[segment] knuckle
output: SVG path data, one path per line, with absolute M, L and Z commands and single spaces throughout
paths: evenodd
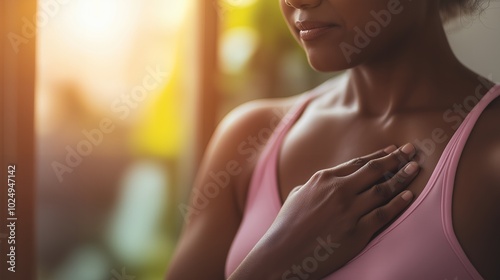
M 391 157 L 394 162 L 398 164 L 398 168 L 400 168 L 404 166 L 408 161 L 409 159 L 407 158 L 408 156 L 404 154 L 401 150 L 398 150 L 398 152 L 391 154 Z
M 361 166 L 367 163 L 367 160 L 366 159 L 362 157 L 357 157 L 359 158 L 355 158 L 349 161 L 348 164 L 354 166 Z
M 294 187 L 290 192 L 289 196 L 290 195 L 293 195 L 294 194 L 300 190 L 302 186 L 301 185 Z
M 394 176 L 393 177 L 393 184 L 396 185 L 402 185 L 407 181 L 408 177 L 408 176 L 400 172 L 399 172 Z
M 395 174 L 389 171 L 389 172 L 383 174 L 384 181 L 390 181 L 395 175 Z
M 381 184 L 377 184 L 373 186 L 373 189 L 376 195 L 381 197 L 385 199 L 391 198 L 392 194 L 392 192 L 390 192 L 388 188 L 385 187 Z
M 393 170 L 397 168 L 398 169 L 400 169 L 405 166 L 408 161 L 408 159 L 404 158 L 404 156 L 400 153 L 402 152 L 396 152 L 391 154 L 386 158 L 388 159 L 387 163 L 388 169 Z
M 407 185 L 409 183 L 409 179 L 410 177 L 405 174 L 401 172 L 399 172 L 396 174 L 390 179 L 386 181 L 388 185 L 392 192 L 395 192 L 399 190 L 403 187 Z
M 326 169 L 316 171 L 310 179 L 308 183 L 313 187 L 317 188 L 318 189 L 324 189 L 330 191 L 332 190 L 337 191 L 344 188 L 343 185 L 344 185 L 344 181 L 339 178 L 336 177 L 333 173 Z
M 315 181 L 317 181 L 325 179 L 327 174 L 326 170 L 320 170 L 316 172 L 315 172 L 311 178 Z
M 380 171 L 383 169 L 382 163 L 378 160 L 371 160 L 366 164 L 368 169 L 379 172 Z
M 392 179 L 388 181 L 387 180 L 387 185 L 391 192 L 392 193 L 394 193 L 403 185 L 397 181 L 395 181 Z
M 404 164 L 402 163 L 406 161 L 405 160 L 402 156 L 401 152 L 399 150 L 398 152 L 390 154 L 388 158 L 390 159 L 391 164 L 399 165 Z

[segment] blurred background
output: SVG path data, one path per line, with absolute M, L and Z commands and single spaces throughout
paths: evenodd
M 311 88 L 334 75 L 317 73 L 311 70 L 303 53 L 291 36 L 281 17 L 277 0 L 223 0 L 217 1 L 185 0 L 38 0 L 39 13 L 46 13 L 46 20 L 38 22 L 36 85 L 36 217 L 38 278 L 43 280 L 160 279 L 164 276 L 182 226 L 183 218 L 178 206 L 187 199 L 203 149 L 217 122 L 235 106 L 252 99 L 294 95 Z M 462 19 L 449 27 L 450 40 L 457 55 L 475 70 L 495 81 L 500 81 L 500 4 L 493 0 L 491 6 L 478 20 Z

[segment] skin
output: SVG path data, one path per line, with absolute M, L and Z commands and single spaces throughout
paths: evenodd
M 277 237 L 294 240 L 300 237 L 304 246 L 304 255 L 295 257 L 299 260 L 309 255 L 307 244 L 313 244 L 317 236 L 328 231 L 318 227 L 325 212 L 331 211 L 314 189 L 328 190 L 329 202 L 336 201 L 356 205 L 376 202 L 370 209 L 338 210 L 333 223 L 354 215 L 368 217 L 379 207 L 388 211 L 391 218 L 398 215 L 407 206 L 400 197 L 405 186 L 415 197 L 421 194 L 446 145 L 463 118 L 444 119 L 443 114 L 476 93 L 483 95 L 493 84 L 463 66 L 453 54 L 446 39 L 436 1 L 400 1 L 404 11 L 393 16 L 391 22 L 358 54 L 351 55 L 349 62 L 339 46 L 343 41 L 355 46 L 355 27 L 363 28 L 374 18 L 369 12 L 387 9 L 388 0 L 290 0 L 291 7 L 280 1 L 283 15 L 297 41 L 303 47 L 312 67 L 319 71 L 335 71 L 348 69 L 348 76 L 319 97 L 312 101 L 287 135 L 281 148 L 278 167 L 279 188 L 284 206 L 276 222 L 230 279 L 276 279 L 296 260 L 279 245 L 269 246 Z M 167 279 L 224 279 L 224 267 L 228 251 L 241 221 L 248 187 L 255 161 L 238 152 L 238 145 L 248 140 L 248 135 L 256 135 L 264 128 L 268 128 L 271 120 L 276 121 L 275 109 L 286 112 L 299 97 L 255 101 L 239 107 L 226 117 L 215 133 L 203 161 L 194 188 L 202 190 L 210 180 L 208 171 L 225 170 L 229 161 L 240 162 L 241 171 L 203 211 L 191 216 L 184 230 Z M 454 188 L 452 214 L 454 230 L 460 244 L 471 262 L 485 279 L 500 279 L 500 270 L 497 265 L 500 258 L 500 208 L 500 196 L 500 131 L 497 126 L 500 115 L 500 102 L 497 98 L 482 114 L 470 136 L 459 162 Z M 376 182 L 360 182 L 361 178 L 376 171 L 372 164 L 353 164 L 352 160 L 393 144 L 401 147 L 406 143 L 412 143 L 418 148 L 414 160 L 420 167 L 419 175 L 405 176 L 406 182 L 382 201 L 372 192 Z M 341 244 L 350 244 L 350 251 L 339 251 L 334 255 L 339 257 L 324 265 L 311 279 L 318 279 L 332 272 L 356 255 L 378 232 L 390 224 L 390 220 L 382 221 L 372 217 L 364 224 L 346 223 L 333 237 Z M 337 23 L 338 27 L 311 41 L 301 40 L 295 21 L 304 19 Z M 350 177 L 348 186 L 365 189 L 364 196 L 354 196 L 347 191 L 334 192 L 347 173 Z M 430 152 L 418 144 L 431 137 L 437 127 L 441 132 L 440 141 L 433 141 L 434 151 Z M 300 227 L 307 223 L 307 228 L 315 228 L 316 232 L 310 236 L 300 235 Z M 314 207 L 301 207 L 299 203 L 306 198 L 318 202 Z M 402 173 L 402 167 L 409 161 L 410 156 L 402 161 L 398 167 L 387 168 Z M 384 159 L 387 155 L 380 151 L 367 159 Z M 315 219 L 299 219 L 311 212 L 315 208 Z M 328 170 L 326 178 L 317 175 L 320 170 Z M 363 176 L 358 175 L 360 170 L 371 170 Z M 294 228 L 289 221 L 297 221 L 298 225 Z M 258 156 L 264 143 L 259 143 Z M 384 164 L 392 161 L 387 157 Z

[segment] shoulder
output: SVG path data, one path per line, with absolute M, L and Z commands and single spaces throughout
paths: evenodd
M 258 137 L 259 134 L 264 134 L 273 131 L 294 106 L 298 106 L 311 97 L 320 95 L 336 87 L 343 79 L 339 76 L 326 81 L 315 88 L 311 90 L 301 94 L 289 97 L 266 99 L 259 99 L 244 103 L 235 108 L 226 115 L 219 124 L 213 135 L 212 141 L 215 144 L 219 142 L 241 143 L 250 136 Z M 259 146 L 264 145 L 265 139 L 259 139 Z
M 469 172 L 474 175 L 470 182 L 474 182 L 478 192 L 482 194 L 484 203 L 483 206 L 488 206 L 493 213 L 500 213 L 500 205 L 498 202 L 500 199 L 500 127 L 499 123 L 500 117 L 500 95 L 488 105 L 480 116 L 473 129 L 465 147 L 464 153 L 467 153 L 469 159 L 468 163 L 464 164 L 463 172 Z M 500 235 L 500 225 L 496 227 Z M 465 168 L 470 170 L 464 170 Z
M 225 164 L 237 168 L 237 175 L 233 178 L 231 187 L 236 190 L 234 193 L 240 213 L 242 212 L 245 204 L 247 191 L 254 168 L 261 153 L 274 131 L 283 120 L 291 114 L 294 109 L 310 99 L 327 92 L 338 85 L 339 81 L 339 77 L 335 77 L 306 92 L 289 97 L 277 98 L 258 99 L 241 104 L 229 112 L 222 120 L 217 127 L 205 152 L 204 160 L 200 174 L 208 174 L 204 171 L 225 168 Z
M 500 224 L 496 222 L 500 219 L 500 173 L 500 127 L 497 122 L 500 118 L 500 96 L 496 100 L 492 101 L 480 116 L 469 137 L 463 151 L 457 170 L 455 186 L 453 193 L 454 228 L 460 243 L 469 258 L 478 271 L 487 279 L 498 279 L 500 272 L 495 264 L 491 260 L 500 258 L 500 244 L 497 239 L 500 234 Z
M 262 149 L 273 132 L 276 127 L 292 108 L 303 99 L 305 94 L 301 94 L 291 97 L 253 100 L 240 105 L 229 112 L 221 121 L 215 130 L 212 136 L 209 144 L 204 154 L 203 160 L 198 173 L 198 179 L 204 182 L 210 182 L 210 172 L 224 172 L 231 176 L 230 189 L 233 197 L 235 197 L 239 212 L 242 212 L 246 198 L 246 193 L 255 164 Z M 202 188 L 208 183 L 196 184 Z
M 246 143 L 250 137 L 268 126 L 273 117 L 280 119 L 298 100 L 302 95 L 286 98 L 256 100 L 240 105 L 225 116 L 216 129 L 205 152 L 194 183 L 189 203 L 180 205 L 180 209 L 185 221 L 185 226 L 169 270 L 169 279 L 223 279 L 226 256 L 240 223 L 242 209 L 240 196 L 242 180 L 246 173 L 249 165 L 248 156 L 239 150 L 240 143 Z M 197 267 L 196 271 L 192 269 L 193 265 Z
M 280 122 L 284 121 L 294 109 L 310 99 L 331 90 L 338 82 L 338 78 L 333 78 L 312 89 L 301 94 L 288 97 L 259 99 L 244 103 L 231 110 L 220 122 L 214 132 L 204 154 L 195 183 L 195 188 L 202 189 L 210 185 L 213 175 L 218 171 L 232 174 L 228 188 L 235 191 L 225 192 L 225 196 L 232 195 L 238 200 L 233 204 L 237 205 L 241 214 L 246 198 L 246 194 L 254 168 L 260 154 Z M 222 198 L 221 194 L 216 199 Z M 226 202 L 230 199 L 226 198 Z
M 500 213 L 500 205 L 497 200 L 500 200 L 500 127 L 499 123 L 500 117 L 500 96 L 490 102 L 482 112 L 474 126 L 469 136 L 462 152 L 457 171 L 457 178 L 464 179 L 471 191 L 468 195 L 482 202 L 482 206 L 489 208 L 492 213 Z
M 261 99 L 247 102 L 238 106 L 229 112 L 221 121 L 214 132 L 211 142 L 207 150 L 208 153 L 215 148 L 220 147 L 225 147 L 224 151 L 231 152 L 236 152 L 236 149 L 227 150 L 228 147 L 236 148 L 251 136 L 258 136 L 259 132 L 263 130 L 273 129 L 289 111 L 303 96 L 303 94 L 295 96 L 283 98 Z
M 475 153 L 477 154 L 476 159 L 481 161 L 481 165 L 484 169 L 485 180 L 496 185 L 497 194 L 500 196 L 500 127 L 499 123 L 500 117 L 500 96 L 499 96 L 489 104 L 490 105 L 486 108 L 478 121 L 473 133 L 473 141 Z
M 258 129 L 266 127 L 271 120 L 280 121 L 287 113 L 298 101 L 304 94 L 295 96 L 282 98 L 265 99 L 261 99 L 250 101 L 238 106 L 229 112 L 220 122 L 214 135 L 218 133 L 225 133 L 238 134 L 239 131 L 245 131 Z
M 307 106 L 316 108 L 327 101 L 322 100 L 322 96 L 328 96 L 325 93 L 336 91 L 344 86 L 348 78 L 348 74 L 342 74 L 334 77 L 324 82 L 311 90 L 301 94 L 290 97 L 269 99 L 261 99 L 248 102 L 241 105 L 232 110 L 220 123 L 214 135 L 215 142 L 223 138 L 227 141 L 239 144 L 239 154 L 249 152 L 248 150 L 244 151 L 246 142 L 252 140 L 254 148 L 262 148 L 266 143 L 270 135 L 278 125 L 294 106 L 299 106 L 304 102 L 311 98 L 316 99 Z M 255 151 L 250 155 L 251 161 L 255 158 Z M 319 103 L 314 105 L 312 103 Z
M 482 192 L 492 198 L 500 199 L 500 127 L 499 123 L 500 117 L 500 95 L 488 105 L 484 110 L 475 125 L 466 143 L 462 156 L 466 158 L 468 162 L 463 162 L 462 171 L 474 176 L 470 179 L 475 181 L 477 186 L 481 188 Z M 497 211 L 500 213 L 500 204 L 495 203 Z

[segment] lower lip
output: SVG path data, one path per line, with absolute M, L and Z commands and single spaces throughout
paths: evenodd
M 311 41 L 316 39 L 320 37 L 331 30 L 332 29 L 336 27 L 334 26 L 328 26 L 324 27 L 307 30 L 304 30 L 300 31 L 300 38 L 305 41 Z

